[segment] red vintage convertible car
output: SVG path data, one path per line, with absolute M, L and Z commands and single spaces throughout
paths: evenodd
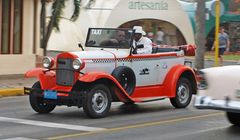
M 133 54 L 132 37 L 134 30 L 129 29 L 95 28 L 90 28 L 88 34 L 86 41 L 86 51 L 60 53 L 55 59 L 51 57 L 44 57 L 43 62 L 43 68 L 37 68 L 27 71 L 25 77 L 36 77 L 40 80 L 30 88 L 25 87 L 25 93 L 29 93 L 31 106 L 37 113 L 50 113 L 57 105 L 61 105 L 83 107 L 84 112 L 90 117 L 95 118 L 105 117 L 109 112 L 112 102 L 122 102 L 127 104 L 140 103 L 169 98 L 172 105 L 177 108 L 186 108 L 191 101 L 192 95 L 196 93 L 196 78 L 194 70 L 188 65 L 192 63 L 184 59 L 185 54 L 194 54 L 194 46 L 190 45 L 171 47 L 160 47 L 154 46 L 152 54 Z M 122 31 L 126 34 L 125 38 L 121 43 L 114 39 L 117 31 Z

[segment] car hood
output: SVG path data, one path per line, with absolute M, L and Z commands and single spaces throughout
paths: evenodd
M 239 73 L 240 69 L 240 65 L 228 65 L 230 66 L 215 67 L 203 69 L 200 71 L 202 71 L 209 74 L 214 74 L 218 73 L 222 75 L 220 76 L 227 75 L 233 75 L 233 73 Z
M 75 55 L 82 59 L 103 59 L 107 58 L 105 59 L 118 58 L 124 58 L 128 56 L 129 54 L 129 52 L 128 51 L 114 50 L 94 50 L 92 51 L 88 51 L 74 52 L 70 52 L 70 53 Z
M 235 93 L 236 95 L 237 90 L 240 90 L 240 65 L 231 65 L 233 66 L 228 66 L 218 67 L 208 68 L 201 70 L 204 74 L 204 76 L 207 82 L 208 88 L 205 90 L 199 90 L 199 94 L 201 95 L 205 95 L 210 96 L 216 99 L 223 99 L 228 96 L 229 98 L 230 96 L 233 100 L 235 97 Z

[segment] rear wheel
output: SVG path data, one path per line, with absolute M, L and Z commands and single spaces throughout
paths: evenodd
M 100 118 L 105 117 L 108 113 L 110 109 L 111 105 L 111 97 L 109 89 L 103 84 L 96 84 L 92 86 L 91 87 L 89 91 L 86 96 L 86 97 L 83 101 L 83 107 L 84 111 L 89 117 L 94 118 Z
M 35 94 L 37 94 L 36 91 L 32 91 L 29 96 L 30 104 L 34 111 L 35 111 L 39 113 L 48 113 L 52 111 L 57 106 L 54 104 L 48 104 L 43 102 L 43 98 L 41 97 L 39 97 Z M 34 89 L 41 89 L 41 86 L 39 81 L 35 83 L 32 87 Z
M 234 124 L 232 125 L 240 126 L 240 113 L 226 112 L 226 115 L 230 123 Z
M 192 89 L 190 81 L 186 78 L 182 77 L 178 80 L 176 90 L 176 96 L 174 98 L 170 98 L 170 101 L 172 105 L 176 108 L 184 108 L 188 106 L 191 100 L 192 96 Z

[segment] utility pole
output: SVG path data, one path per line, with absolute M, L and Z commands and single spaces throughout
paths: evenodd
M 215 5 L 215 14 L 216 12 L 215 16 L 216 14 L 215 18 L 216 16 L 215 29 L 215 45 L 214 43 L 215 47 L 215 66 L 219 66 L 219 62 L 218 57 L 219 59 L 218 55 L 219 57 L 219 38 L 218 40 L 219 36 L 219 27 L 220 23 L 219 25 L 220 21 L 220 0 L 216 0 Z
M 195 40 L 197 48 L 196 50 L 195 61 L 195 67 L 198 69 L 203 69 L 204 67 L 204 63 L 205 45 L 206 40 L 205 35 L 205 0 L 196 0 L 197 4 L 197 9 L 195 15 L 196 29 Z

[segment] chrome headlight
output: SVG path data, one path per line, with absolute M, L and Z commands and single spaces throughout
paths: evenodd
M 73 63 L 73 69 L 75 70 L 79 70 L 83 68 L 83 64 L 84 64 L 82 60 L 78 58 L 74 60 Z
M 42 63 L 43 63 L 43 67 L 49 69 L 54 65 L 54 59 L 51 57 L 44 57 Z
M 205 73 L 201 71 L 198 71 L 197 77 L 198 83 L 198 89 L 201 90 L 206 90 L 208 87 L 208 85 Z

